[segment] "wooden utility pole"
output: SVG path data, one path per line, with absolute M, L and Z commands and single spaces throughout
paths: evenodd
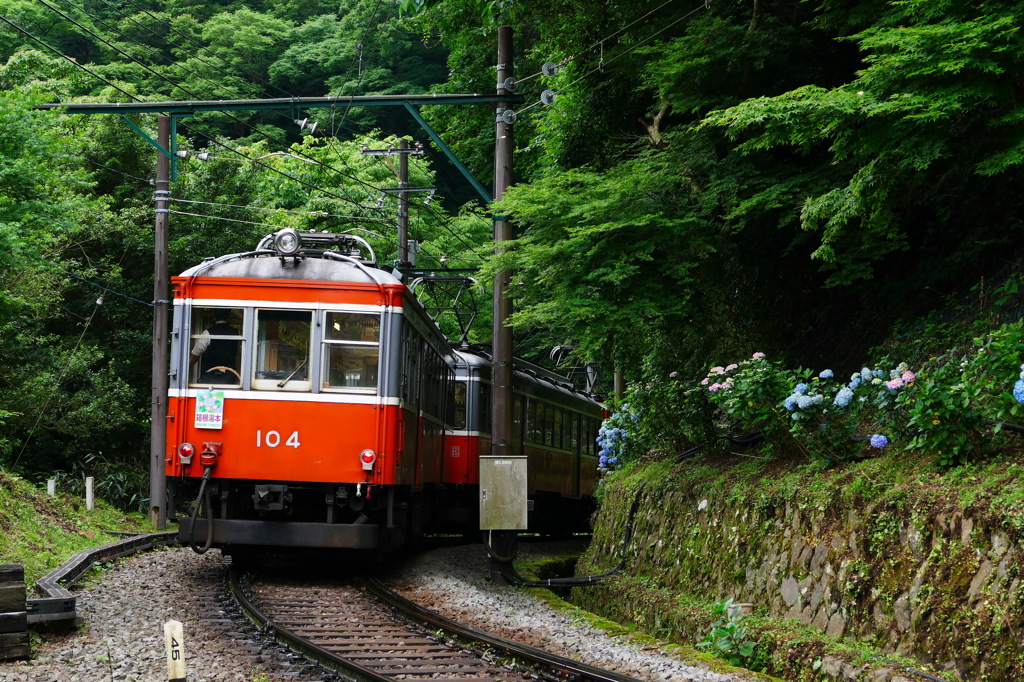
M 152 366 L 150 483 L 150 519 L 160 531 L 165 529 L 167 516 L 166 501 L 165 453 L 166 447 L 166 420 L 168 389 L 168 357 L 167 352 L 169 295 L 168 290 L 168 257 L 167 253 L 169 205 L 170 158 L 164 152 L 158 152 L 155 200 L 155 234 Z M 158 143 L 165 150 L 170 149 L 170 116 L 160 116 L 158 120 Z
M 512 420 L 513 400 L 512 389 L 513 335 L 508 323 L 511 313 L 511 301 L 507 289 L 512 274 L 506 270 L 501 270 L 493 278 L 493 327 L 492 372 L 493 400 L 492 457 L 508 457 L 522 454 L 512 452 Z M 494 200 L 499 201 L 512 180 L 513 146 L 513 127 L 506 112 L 512 112 L 510 101 L 501 101 L 496 107 L 496 138 L 494 184 Z M 498 28 L 497 92 L 499 96 L 512 94 L 506 86 L 513 76 L 513 33 L 510 25 Z M 501 216 L 495 216 L 492 230 L 497 252 L 503 251 L 503 243 L 512 239 L 512 226 Z

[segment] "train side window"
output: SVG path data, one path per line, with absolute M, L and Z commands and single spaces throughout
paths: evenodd
M 456 381 L 451 383 L 451 392 L 452 400 L 450 424 L 452 428 L 460 430 L 466 428 L 467 402 L 467 382 L 463 381 Z
M 562 409 L 558 408 L 554 408 L 553 431 L 553 447 L 560 449 L 563 447 L 563 427 L 564 423 L 563 418 L 564 414 Z
M 577 413 L 574 412 L 569 414 L 570 422 L 569 449 L 573 452 L 579 452 L 579 442 L 580 422 L 581 416 Z
M 269 390 L 309 391 L 311 387 L 310 374 L 310 360 L 312 321 L 313 311 L 291 310 L 265 310 L 257 310 L 256 331 L 256 342 L 253 385 L 254 389 Z
M 243 333 L 244 310 L 240 308 L 225 308 L 193 307 L 191 323 L 191 340 L 189 360 L 189 383 L 195 385 L 240 386 L 244 340 Z
M 353 390 L 363 392 L 375 392 L 377 387 L 379 358 L 380 316 L 375 314 L 340 312 L 328 312 L 324 321 L 322 388 L 330 390 Z

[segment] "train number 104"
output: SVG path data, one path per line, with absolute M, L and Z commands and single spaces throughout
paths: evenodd
M 263 447 L 276 448 L 282 444 L 282 436 L 280 432 L 273 430 L 265 432 L 261 430 L 256 430 L 256 447 Z M 286 446 L 296 448 L 300 447 L 299 431 L 294 431 L 283 443 Z

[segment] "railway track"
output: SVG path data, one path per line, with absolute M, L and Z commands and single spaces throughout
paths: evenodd
M 243 610 L 264 633 L 315 663 L 349 680 L 451 680 L 455 682 L 522 682 L 544 680 L 591 682 L 636 682 L 634 678 L 588 666 L 554 654 L 518 644 L 451 621 L 409 602 L 375 580 L 355 579 L 335 582 L 286 580 L 261 575 L 247 580 L 232 570 L 231 590 Z

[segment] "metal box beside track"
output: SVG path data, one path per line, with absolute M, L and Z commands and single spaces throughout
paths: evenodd
M 480 530 L 525 530 L 528 526 L 527 475 L 527 457 L 503 457 L 481 456 L 480 461 Z

